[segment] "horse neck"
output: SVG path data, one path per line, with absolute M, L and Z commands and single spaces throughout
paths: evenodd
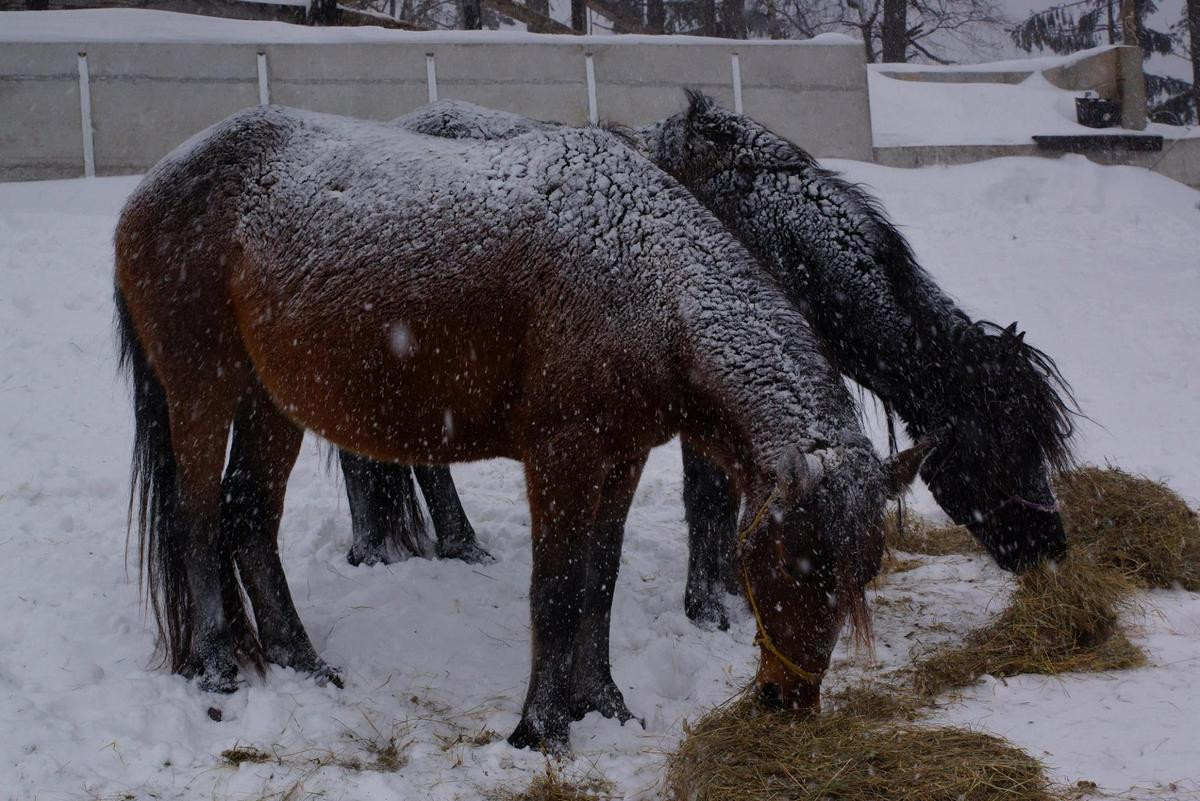
M 787 449 L 799 446 L 807 450 L 865 444 L 854 404 L 840 377 L 826 359 L 805 319 L 749 258 L 744 270 L 734 268 L 713 277 L 720 284 L 693 286 L 683 305 L 684 337 L 692 344 L 680 394 L 684 434 L 724 455 L 728 467 L 739 476 L 745 491 L 773 479 L 779 460 Z
M 816 165 L 791 170 L 788 186 L 772 204 L 777 209 L 793 208 L 793 214 L 756 214 L 758 192 L 750 178 L 736 170 L 719 173 L 695 188 L 702 199 L 774 273 L 795 305 L 804 309 L 827 354 L 839 370 L 873 392 L 919 434 L 946 422 L 945 395 L 964 378 L 961 370 L 971 366 L 961 333 L 972 323 L 915 262 L 905 242 L 877 210 L 865 208 L 862 195 Z

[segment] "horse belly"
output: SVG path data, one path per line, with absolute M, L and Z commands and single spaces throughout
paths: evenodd
M 412 463 L 443 463 L 515 455 L 511 419 L 519 393 L 521 327 L 510 324 L 513 318 L 472 303 L 406 302 L 399 286 L 388 303 L 366 301 L 351 292 L 323 304 L 289 303 L 286 309 L 264 312 L 273 304 L 259 292 L 236 292 L 235 300 L 242 336 L 258 376 L 281 409 L 298 424 L 347 449 L 378 459 Z

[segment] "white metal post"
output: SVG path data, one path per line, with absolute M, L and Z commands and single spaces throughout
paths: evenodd
M 85 177 L 95 177 L 95 169 L 93 129 L 90 90 L 90 76 L 86 52 L 79 52 L 78 57 L 78 75 L 81 109 L 81 125 L 83 152 L 84 170 Z
M 433 53 L 426 53 L 426 71 L 428 94 L 428 102 L 433 103 L 438 101 L 438 93 L 435 56 Z
M 732 83 L 735 113 L 743 115 L 742 84 L 739 53 L 731 53 Z
M 595 125 L 598 123 L 598 109 L 595 78 L 595 72 L 592 53 L 586 53 L 585 58 L 586 79 L 588 98 L 588 111 L 590 124 Z
M 259 52 L 257 55 L 257 66 L 258 86 L 259 104 L 263 106 L 269 105 L 270 101 L 267 56 L 265 52 Z

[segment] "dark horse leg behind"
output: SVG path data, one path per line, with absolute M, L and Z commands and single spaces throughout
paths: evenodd
M 389 563 L 408 555 L 461 559 L 469 563 L 486 563 L 492 561 L 491 555 L 478 544 L 475 532 L 463 509 L 448 466 L 410 466 L 376 461 L 339 448 L 339 461 L 342 468 L 352 520 L 353 541 L 347 559 L 353 565 Z M 437 542 L 431 548 L 413 478 L 424 496 Z

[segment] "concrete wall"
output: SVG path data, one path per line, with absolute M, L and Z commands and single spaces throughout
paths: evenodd
M 87 53 L 96 175 L 143 172 L 177 144 L 199 130 L 259 100 L 258 56 L 265 53 L 270 102 L 366 118 L 390 119 L 428 102 L 427 55 L 434 56 L 437 97 L 462 99 L 539 118 L 585 125 L 590 117 L 586 64 L 590 55 L 595 77 L 594 99 L 600 119 L 632 126 L 661 118 L 682 108 L 682 86 L 704 89 L 732 108 L 734 100 L 733 53 L 738 53 L 744 111 L 820 156 L 870 159 L 872 151 L 866 74 L 862 46 L 847 42 L 817 43 L 651 40 L 642 37 L 624 42 L 564 37 L 469 42 L 437 33 L 414 35 L 398 43 L 240 44 L 106 42 L 11 42 L 0 45 L 0 180 L 73 177 L 85 174 L 78 54 Z

